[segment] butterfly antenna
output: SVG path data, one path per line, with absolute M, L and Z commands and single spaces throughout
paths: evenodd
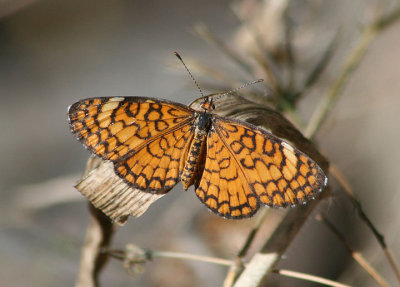
M 226 95 L 231 94 L 239 90 L 251 85 L 262 82 L 265 80 L 263 79 L 259 79 L 257 80 L 243 84 L 243 85 L 230 91 L 224 93 L 216 97 L 213 98 L 216 99 L 217 99 Z
M 194 82 L 200 92 L 201 96 L 204 97 L 203 91 L 201 89 L 194 77 L 184 62 L 182 58 L 178 52 L 174 52 L 174 54 L 182 63 L 190 76 Z

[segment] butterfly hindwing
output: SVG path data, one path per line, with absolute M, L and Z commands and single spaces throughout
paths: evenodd
M 122 160 L 115 162 L 115 171 L 121 177 L 130 185 L 143 191 L 155 193 L 164 193 L 168 191 L 179 182 L 180 176 L 183 168 L 181 161 L 184 156 L 189 144 L 193 137 L 192 127 L 189 123 L 175 130 L 159 136 L 146 145 L 142 147 L 130 156 Z
M 207 153 L 203 173 L 199 184 L 196 188 L 196 193 L 199 199 L 212 211 L 223 217 L 230 218 L 239 218 L 250 217 L 259 209 L 259 201 L 256 195 L 251 188 L 231 153 L 224 144 L 219 136 L 216 132 L 210 132 L 207 141 Z

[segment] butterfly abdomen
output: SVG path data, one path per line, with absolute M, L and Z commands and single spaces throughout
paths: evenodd
M 191 143 L 187 158 L 185 164 L 183 171 L 181 175 L 181 179 L 184 189 L 187 190 L 189 186 L 193 184 L 201 162 L 206 135 L 205 133 L 196 133 Z
M 193 184 L 195 180 L 201 172 L 202 167 L 204 163 L 204 154 L 206 138 L 211 125 L 211 114 L 205 112 L 197 115 L 196 120 L 194 126 L 194 133 L 195 133 L 188 152 L 183 171 L 181 175 L 181 179 L 184 189 L 187 190 L 189 186 Z

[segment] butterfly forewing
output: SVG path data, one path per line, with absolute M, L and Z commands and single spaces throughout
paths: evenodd
M 95 98 L 82 100 L 72 105 L 69 109 L 69 113 L 70 125 L 73 132 L 82 143 L 92 152 L 101 157 L 114 161 L 118 161 L 129 153 L 133 152 L 138 148 L 145 146 L 150 140 L 159 135 L 174 129 L 177 125 L 190 121 L 193 116 L 193 111 L 189 108 L 183 105 L 147 98 L 132 97 L 128 98 L 115 97 L 117 98 Z

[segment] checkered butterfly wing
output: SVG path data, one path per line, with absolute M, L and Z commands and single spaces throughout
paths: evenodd
M 113 162 L 116 174 L 122 178 L 131 186 L 143 191 L 155 193 L 164 193 L 168 191 L 177 183 L 184 164 L 183 160 L 188 148 L 187 144 L 193 136 L 192 127 L 194 119 L 194 110 L 183 105 L 157 99 L 136 97 L 119 98 L 94 98 L 78 101 L 69 108 L 69 117 L 71 130 L 84 145 L 93 153 L 105 159 Z
M 315 197 L 327 183 L 326 176 L 319 166 L 306 155 L 270 133 L 250 124 L 221 117 L 215 116 L 207 140 L 207 152 L 203 174 L 196 188 L 196 193 L 200 200 L 204 203 L 214 212 L 226 218 L 240 218 L 251 217 L 258 209 L 261 203 L 268 206 L 283 207 L 304 203 Z

